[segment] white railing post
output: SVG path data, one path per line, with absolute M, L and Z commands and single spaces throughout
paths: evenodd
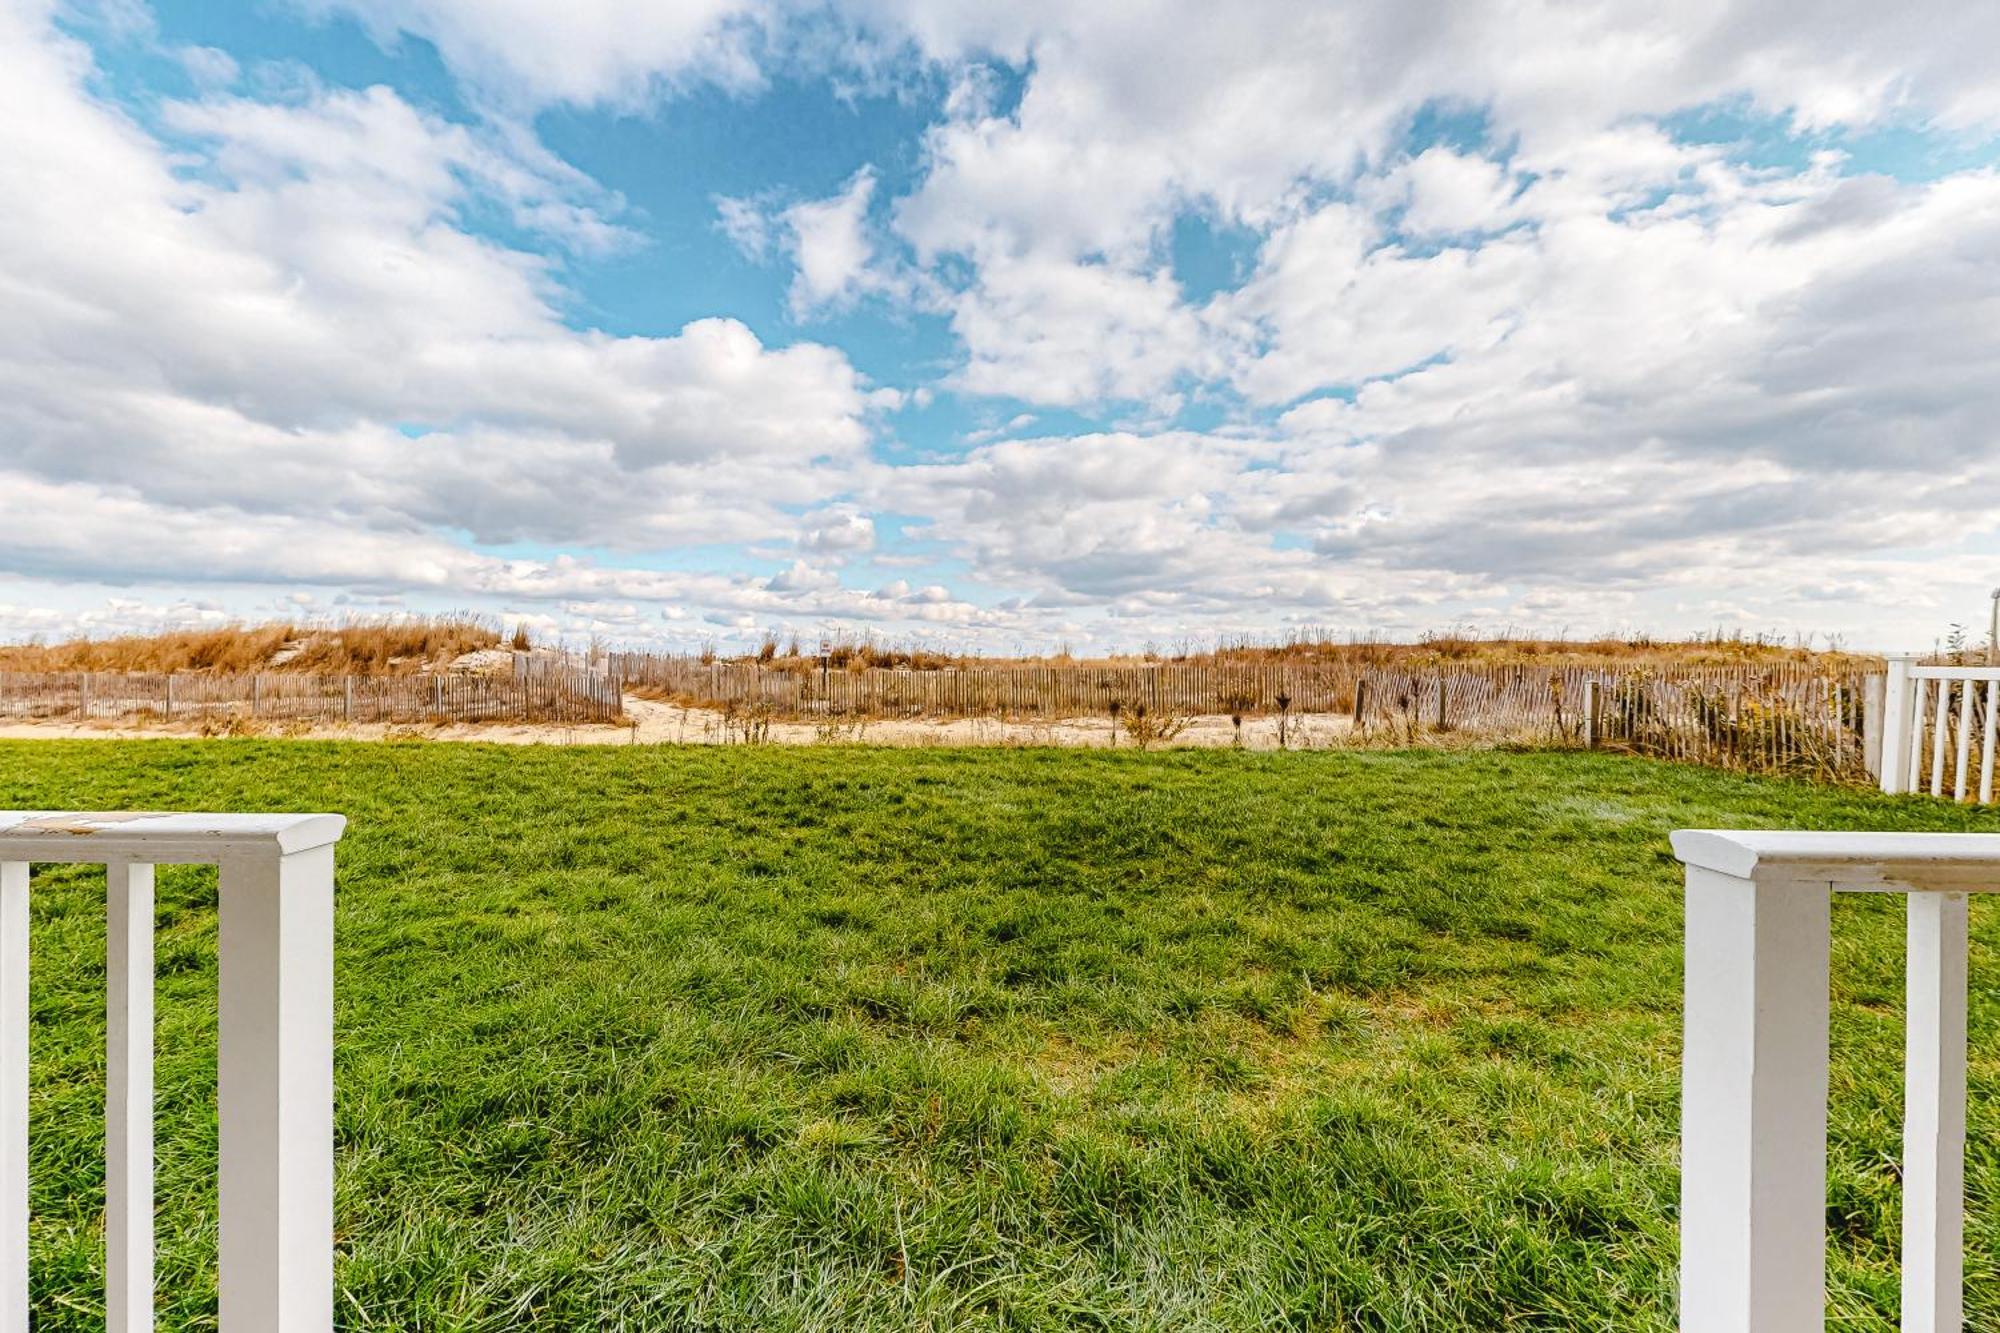
M 144 863 L 112 863 L 107 866 L 107 1077 L 106 1100 L 106 1333 L 152 1333 L 154 1307 L 153 1163 L 154 866 Z
M 1901 892 L 1908 895 L 1908 976 L 1902 1261 L 1903 1333 L 1959 1333 L 1962 1327 L 1963 1164 L 1966 1082 L 1967 893 L 2000 891 L 2000 835 L 1682 831 L 1673 834 L 1674 851 L 1686 865 L 1686 973 L 1682 1147 L 1681 1328 L 1688 1333 L 1783 1333 L 1823 1327 L 1829 911 L 1833 891 Z
M 0 857 L 0 1333 L 28 1333 L 28 1208 L 29 902 L 29 864 Z
M 1910 748 L 1909 735 L 1917 705 L 1909 671 L 1915 659 L 1912 655 L 1892 655 L 1887 658 L 1880 736 L 1880 788 L 1886 793 L 1899 794 L 1909 790 L 1908 760 Z
M 1866 770 L 1879 787 L 1885 777 L 1883 758 L 1883 736 L 1886 695 L 1886 674 L 1869 674 L 1864 678 L 1859 700 L 1861 729 L 1862 758 Z M 1836 704 L 1840 701 L 1840 687 L 1836 686 Z
M 223 862 L 220 873 L 219 945 L 220 1321 L 224 1333 L 324 1333 L 332 1327 L 333 1169 L 332 1001 L 333 851 L 330 845 L 286 855 L 263 853 Z
M 1681 1320 L 1691 1333 L 1818 1333 L 1823 1327 L 1825 1163 L 1828 1052 L 1829 896 L 1689 866 L 1686 885 L 1685 1040 L 1683 1063 Z
M 109 1333 L 149 1333 L 153 1326 L 153 867 L 160 862 L 219 866 L 218 957 L 219 1281 L 220 1333 L 331 1333 L 333 1304 L 333 849 L 346 824 L 339 816 L 0 812 L 0 1333 L 28 1333 L 28 867 L 33 861 L 100 863 L 107 865 L 106 1327 Z
M 1963 893 L 1911 893 L 1907 905 L 1907 981 L 1902 1266 L 1902 1327 L 1905 1333 L 1953 1333 L 1962 1328 L 1963 1158 L 1965 1148 L 1968 907 Z

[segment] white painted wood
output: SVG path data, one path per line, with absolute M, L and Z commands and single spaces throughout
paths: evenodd
M 1673 850 L 1682 862 L 1736 877 L 1780 880 L 1846 891 L 1915 891 L 2000 892 L 2000 834 L 1804 832 L 1800 831 L 1678 830 L 1671 835 Z
M 1970 749 L 1974 710 L 1974 682 L 1966 681 L 1959 686 L 1960 702 L 1957 726 L 1953 789 L 1955 801 L 1964 801 L 1968 793 L 1970 773 Z
M 106 1324 L 107 1333 L 150 1333 L 153 1327 L 154 1267 L 153 1023 L 154 1017 L 154 867 L 144 863 L 110 863 L 107 868 Z
M 1931 796 L 1942 796 L 1943 790 L 1945 752 L 1948 741 L 1951 680 L 1939 679 L 1935 682 L 1932 711 L 1933 729 L 1930 786 Z
M 222 1333 L 328 1333 L 332 1325 L 333 1199 L 333 969 L 333 851 L 325 844 L 283 856 L 271 849 L 221 862 L 219 927 L 220 1319 Z
M 1919 665 L 1913 664 L 1909 670 L 1910 677 L 1920 680 L 1958 680 L 1989 681 L 2000 680 L 2000 666 L 1975 666 Z
M 1963 1159 L 1965 1145 L 1968 898 L 1958 893 L 1910 894 L 1907 909 L 1906 1083 L 1903 1169 L 1902 1326 L 1904 1333 L 1959 1333 L 1963 1326 L 1962 1261 L 1964 1200 Z
M 1903 1302 L 1905 1333 L 1960 1333 L 1962 1322 L 1968 893 L 2000 891 L 2000 835 L 1681 830 L 1672 835 L 1676 853 L 1687 866 L 1687 910 L 1683 1136 L 1682 1329 L 1687 1330 L 1788 1330 L 1821 1327 L 1823 1284 L 1828 907 L 1832 891 L 1900 891 L 1909 894 L 1904 1169 Z M 1810 1241 L 1759 1211 L 1780 1200 L 1811 1233 Z M 1804 1183 L 1808 1147 L 1816 1162 L 1815 1192 Z M 1809 1273 L 1808 1248 L 1819 1265 Z
M 1922 750 L 1926 732 L 1927 704 L 1935 687 L 1912 681 L 1913 702 L 1908 741 L 1906 779 L 1903 791 L 1914 794 L 1920 790 Z
M 106 1309 L 108 1333 L 149 1333 L 153 1307 L 152 976 L 154 863 L 213 862 L 220 870 L 219 953 L 220 1333 L 331 1333 L 333 1296 L 333 846 L 346 824 L 340 816 L 0 811 L 0 1333 L 27 1333 L 27 1234 L 28 862 L 103 862 L 108 868 L 107 919 Z
M 325 814 L 250 815 L 136 812 L 0 811 L 0 860 L 101 863 L 124 859 L 152 863 L 212 863 L 240 853 L 292 853 L 330 844 L 339 839 L 346 823 L 342 816 Z
M 1689 1333 L 1822 1333 L 1824 1304 L 1824 1239 L 1830 896 L 1789 883 L 1759 882 L 1691 865 L 1687 871 L 1682 1142 L 1680 1326 Z
M 1994 765 L 1996 754 L 1996 737 L 2000 732 L 2000 680 L 1988 682 L 1986 691 L 1981 756 L 1981 776 L 1978 800 L 1983 804 L 1991 803 L 1994 796 Z
M 1878 778 L 1881 790 L 1886 793 L 1900 793 L 1907 790 L 1908 758 L 1908 739 L 1914 702 L 1914 690 L 1909 674 L 1913 659 L 1906 655 L 1888 657 L 1882 687 L 1880 717 L 1877 729 L 1880 749 Z
M 1967 800 L 1976 789 L 1980 803 L 1992 802 L 1996 784 L 1996 740 L 2000 740 L 2000 667 L 1920 665 L 1907 655 L 1889 656 L 1884 686 L 1879 785 L 1887 793 L 1922 791 L 1925 741 L 1929 740 L 1929 789 L 1933 795 L 1943 796 L 1952 693 L 1957 688 L 1957 731 L 1951 787 L 1955 799 Z M 1978 782 L 1975 790 L 1972 779 L 1974 728 L 1979 731 Z M 1979 706 L 1978 690 L 1984 685 L 1984 708 Z
M 29 925 L 29 864 L 0 857 L 0 1333 L 28 1333 L 28 1185 Z
M 1869 675 L 1862 681 L 1859 715 L 1861 726 L 1863 764 L 1872 779 L 1879 785 L 1884 779 L 1883 729 L 1886 697 L 1884 675 Z M 1830 685 L 1835 716 L 1845 716 L 1842 685 Z

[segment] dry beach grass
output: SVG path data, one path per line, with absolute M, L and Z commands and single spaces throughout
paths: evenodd
M 466 614 L 310 625 L 291 622 L 227 625 L 96 639 L 74 639 L 51 644 L 0 644 L 0 670 L 35 672 L 210 672 L 225 674 L 277 670 L 300 673 L 366 675 L 435 669 L 473 651 L 501 647 L 503 634 L 497 625 Z

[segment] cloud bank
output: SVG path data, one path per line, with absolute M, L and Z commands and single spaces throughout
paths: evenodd
M 577 632 L 679 644 L 766 627 L 854 626 L 991 647 L 1131 643 L 1243 629 L 1742 627 L 1838 633 L 1870 647 L 1921 641 L 1980 612 L 2000 539 L 2000 157 L 1999 10 L 1830 5 L 1808 25 L 1759 5 L 1346 6 L 795 4 L 716 0 L 635 18 L 614 7 L 315 0 L 296 11 L 302 34 L 352 22 L 387 53 L 431 49 L 453 83 L 450 109 L 417 88 L 274 74 L 219 47 L 108 32 L 19 0 L 0 9 L 0 113 L 22 129 L 0 146 L 0 635 L 285 607 L 473 606 Z M 666 223 L 551 145 L 549 116 L 605 127 L 673 116 L 707 99 L 743 115 L 789 86 L 833 86 L 861 108 L 921 108 L 920 126 L 881 158 L 726 188 L 695 175 L 678 184 L 769 309 L 728 301 L 666 329 L 619 329 L 592 309 L 592 275 L 641 267 L 684 278 Z M 182 82 L 141 95 L 107 87 L 105 53 L 120 40 L 168 47 Z

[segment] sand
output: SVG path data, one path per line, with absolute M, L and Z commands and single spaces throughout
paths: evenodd
M 570 745 L 723 744 L 744 742 L 743 727 L 716 711 L 627 696 L 625 723 L 576 725 L 504 723 L 427 726 L 367 724 L 263 728 L 254 734 L 272 737 L 315 739 L 437 741 Z M 914 719 L 825 722 L 772 721 L 758 741 L 783 745 L 862 744 L 893 746 L 1110 746 L 1112 739 L 1110 720 L 1099 716 L 1035 723 L 982 718 L 938 720 Z M 89 721 L 16 721 L 0 724 L 0 739 L 186 739 L 201 735 L 193 729 L 141 721 L 100 719 Z M 1155 742 L 1153 748 L 1221 748 L 1236 743 L 1235 729 L 1226 715 L 1197 716 L 1171 741 Z M 1350 727 L 1345 717 L 1315 716 L 1293 719 L 1286 728 L 1290 748 L 1316 748 L 1346 736 Z M 1241 738 L 1244 749 L 1279 749 L 1276 718 L 1246 718 Z M 1134 742 L 1121 730 L 1116 745 L 1128 749 Z

